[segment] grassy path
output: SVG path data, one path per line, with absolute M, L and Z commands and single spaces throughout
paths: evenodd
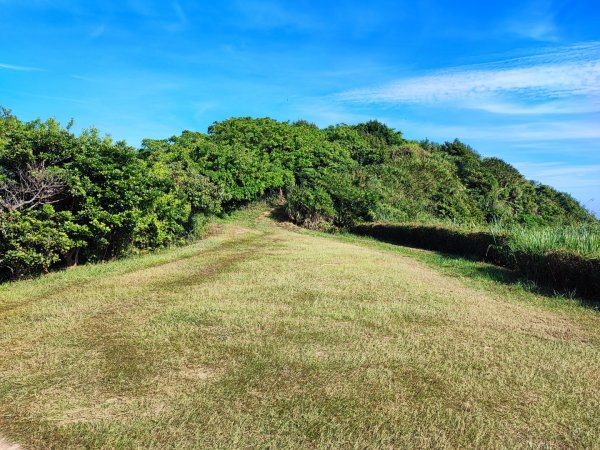
M 30 281 L 0 286 L 0 433 L 28 448 L 332 448 L 433 447 L 600 448 L 600 313 L 591 309 L 553 302 L 528 293 L 493 285 L 485 287 L 380 244 L 300 232 L 282 227 L 262 216 L 242 218 L 224 225 L 222 232 L 194 245 L 157 254 L 103 265 L 84 267 Z

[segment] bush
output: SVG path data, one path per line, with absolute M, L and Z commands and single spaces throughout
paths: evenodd
M 436 221 L 441 219 L 475 223 L 481 226 L 499 220 L 507 224 L 549 224 L 592 223 L 596 220 L 570 196 L 524 179 L 513 167 L 495 158 L 482 159 L 474 150 L 457 140 L 440 145 L 429 142 L 406 141 L 401 133 L 375 120 L 353 126 L 341 125 L 322 129 L 301 120 L 292 124 L 271 119 L 234 118 L 213 124 L 206 134 L 188 131 L 164 140 L 144 140 L 140 150 L 99 135 L 94 128 L 77 136 L 54 120 L 21 122 L 8 111 L 0 109 L 0 271 L 2 276 L 20 276 L 48 270 L 54 266 L 109 259 L 180 243 L 201 236 L 208 216 L 220 215 L 278 192 L 290 219 L 307 227 L 331 230 L 350 227 L 359 222 L 385 219 Z M 404 241 L 425 242 L 453 251 L 471 252 L 479 258 L 490 243 L 488 235 L 470 236 L 433 230 L 406 229 L 402 232 Z M 592 246 L 598 241 L 582 238 Z
M 322 189 L 315 189 L 301 186 L 299 187 L 291 187 L 288 191 L 286 212 L 291 220 L 296 223 L 311 229 L 330 230 L 335 219 L 336 213 L 331 196 Z
M 67 212 L 56 213 L 51 205 L 47 205 L 38 211 L 33 211 L 25 214 L 18 211 L 0 214 L 0 276 L 5 279 L 10 278 L 18 278 L 40 272 L 47 272 L 52 266 L 56 264 L 75 247 L 83 245 L 82 241 L 78 243 L 72 236 L 78 232 L 78 226 L 72 222 L 72 215 Z

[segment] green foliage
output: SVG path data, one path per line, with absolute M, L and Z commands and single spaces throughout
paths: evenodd
M 600 258 L 600 225 L 596 224 L 591 224 L 583 223 L 576 225 L 550 226 L 544 227 L 528 227 L 520 225 L 509 228 L 507 244 L 513 253 L 520 252 L 525 252 L 537 254 L 544 254 L 548 252 L 567 252 L 576 254 L 580 256 L 592 258 Z
M 26 214 L 17 211 L 9 213 L 0 213 L 0 273 L 7 277 L 19 277 L 41 271 L 47 271 L 51 266 L 59 261 L 62 256 L 78 245 L 82 245 L 85 243 L 76 241 L 75 236 L 81 232 L 80 227 L 72 221 L 72 215 L 68 212 L 61 212 L 57 213 L 51 205 L 46 205 L 39 210 Z
M 322 188 L 312 188 L 304 186 L 293 187 L 289 188 L 287 202 L 287 211 L 290 218 L 295 222 L 309 228 L 326 229 L 335 219 L 336 212 L 334 206 L 331 196 Z
M 477 209 L 474 201 L 469 192 L 456 175 L 454 166 L 444 158 L 437 154 L 426 152 L 415 143 L 406 142 L 401 148 L 396 149 L 387 163 L 369 167 L 370 178 L 379 180 L 381 202 L 375 218 L 379 220 L 406 221 L 423 220 L 434 218 L 443 218 L 467 220 L 481 220 L 480 213 Z
M 211 207 L 215 202 L 212 198 L 213 192 L 206 178 L 186 170 L 181 170 L 179 177 L 174 175 L 172 168 L 162 161 L 148 161 L 141 153 L 121 142 L 114 143 L 108 138 L 102 137 L 93 129 L 76 136 L 53 120 L 22 123 L 5 110 L 0 120 L 0 172 L 6 189 L 16 189 L 23 180 L 18 174 L 27 173 L 32 166 L 42 167 L 49 173 L 56 174 L 64 184 L 50 205 L 33 203 L 29 207 L 5 208 L 0 217 L 0 226 L 4 237 L 0 252 L 4 276 L 20 276 L 45 270 L 54 265 L 68 265 L 117 257 L 138 250 L 158 248 L 180 241 L 190 223 L 192 208 Z M 33 195 L 24 188 L 25 195 Z
M 456 139 L 439 146 L 428 142 L 424 144 L 454 164 L 457 176 L 468 191 L 471 198 L 475 203 L 476 210 L 481 214 L 477 221 L 484 223 L 499 222 L 510 224 L 517 223 L 533 226 L 537 225 L 572 224 L 583 222 L 593 223 L 597 220 L 568 194 L 558 192 L 551 187 L 528 181 L 513 167 L 498 158 L 482 158 L 473 149 Z
M 21 276 L 80 262 L 104 260 L 132 253 L 164 247 L 202 236 L 209 217 L 229 212 L 256 200 L 276 195 L 285 202 L 289 218 L 304 226 L 329 230 L 349 227 L 358 222 L 377 220 L 429 222 L 443 220 L 483 225 L 487 223 L 520 224 L 529 226 L 591 223 L 596 220 L 570 196 L 525 179 L 515 168 L 496 158 L 481 158 L 473 149 L 457 140 L 440 145 L 427 141 L 419 142 L 404 140 L 402 134 L 375 120 L 352 126 L 343 124 L 321 129 L 305 121 L 290 123 L 270 119 L 234 118 L 213 124 L 207 134 L 189 131 L 163 140 L 145 140 L 139 150 L 101 135 L 93 128 L 77 136 L 54 120 L 22 122 L 4 109 L 0 111 L 0 277 Z

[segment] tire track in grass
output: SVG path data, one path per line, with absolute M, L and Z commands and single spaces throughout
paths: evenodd
M 201 249 L 185 258 L 110 276 L 96 282 L 94 289 L 98 298 L 92 300 L 91 311 L 71 311 L 77 315 L 83 315 L 75 328 L 64 330 L 67 335 L 78 336 L 75 343 L 84 359 L 98 357 L 97 372 L 89 379 L 71 380 L 71 386 L 53 387 L 71 391 L 73 396 L 83 394 L 87 397 L 97 397 L 97 405 L 104 405 L 103 400 L 114 398 L 118 399 L 118 406 L 127 408 L 128 401 L 134 401 L 143 390 L 147 381 L 152 379 L 162 368 L 160 361 L 156 361 L 130 333 L 144 323 L 174 298 L 169 293 L 177 296 L 185 286 L 206 283 L 233 269 L 238 263 L 261 256 L 261 250 L 267 247 L 263 239 L 266 234 L 247 229 L 233 228 L 226 241 L 210 249 Z M 55 292 L 44 301 L 64 301 L 66 295 L 77 297 L 82 288 L 69 285 L 65 290 Z M 22 410 L 7 411 L 14 422 L 24 418 Z M 62 413 L 56 410 L 47 419 L 62 422 Z M 146 298 L 135 291 L 141 288 L 140 292 L 161 293 L 161 296 L 153 295 Z M 32 308 L 33 301 L 20 305 L 19 312 L 28 307 Z M 77 404 L 77 400 L 73 398 L 67 402 Z M 68 421 L 79 421 L 69 415 Z M 57 376 L 54 370 L 52 376 Z
M 118 386 L 118 390 L 122 393 L 123 389 L 134 391 L 155 375 L 161 368 L 160 362 L 149 356 L 141 344 L 130 336 L 130 330 L 142 325 L 172 300 L 171 293 L 176 297 L 187 287 L 208 283 L 231 270 L 239 263 L 260 257 L 262 249 L 266 248 L 263 234 L 234 239 L 227 243 L 214 249 L 209 253 L 226 254 L 199 267 L 194 267 L 193 260 L 189 260 L 189 268 L 178 266 L 177 270 L 149 282 L 147 276 L 142 275 L 143 284 L 154 292 L 161 292 L 163 297 L 147 299 L 137 297 L 128 302 L 113 302 L 112 306 L 104 309 L 85 320 L 83 324 L 85 347 L 98 351 L 103 362 L 104 376 L 101 383 L 105 386 Z M 127 286 L 127 279 L 121 279 L 118 285 Z M 131 274 L 124 278 L 138 277 L 140 274 Z M 135 310 L 134 315 L 129 312 Z
M 166 260 L 160 259 L 158 261 L 145 264 L 141 267 L 127 267 L 108 274 L 100 274 L 89 279 L 59 282 L 56 289 L 42 294 L 29 296 L 23 300 L 3 303 L 0 297 L 0 316 L 16 313 L 39 301 L 49 301 L 67 298 L 72 294 L 82 291 L 87 286 L 95 288 L 101 285 L 114 284 L 127 279 L 134 274 L 152 273 L 153 278 L 174 271 L 184 262 L 201 256 L 212 254 L 237 245 L 243 238 L 239 238 L 251 230 L 235 229 L 233 233 L 234 240 L 230 238 L 209 248 L 201 247 L 182 255 L 166 255 Z M 210 234 L 210 237 L 223 235 L 225 233 L 221 230 Z M 154 256 L 161 257 L 159 252 L 154 254 L 146 255 L 150 257 Z M 86 268 L 83 264 L 80 268 Z M 50 275 L 58 275 L 57 272 Z
M 17 444 L 11 442 L 6 439 L 0 435 L 0 450 L 24 450 L 22 449 L 24 448 Z

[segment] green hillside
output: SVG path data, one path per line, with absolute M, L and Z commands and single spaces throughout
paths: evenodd
M 322 230 L 338 230 L 364 221 L 423 222 L 449 222 L 476 227 L 492 223 L 507 226 L 541 227 L 596 223 L 596 219 L 569 195 L 525 179 L 516 169 L 496 158 L 481 158 L 473 149 L 457 140 L 441 144 L 405 140 L 400 133 L 376 121 L 355 125 L 337 125 L 322 129 L 305 122 L 288 123 L 265 119 L 237 118 L 213 124 L 206 134 L 188 131 L 164 140 L 145 140 L 140 150 L 102 136 L 94 129 L 76 135 L 53 120 L 23 122 L 4 109 L 0 115 L 0 279 L 18 278 L 76 264 L 99 261 L 186 242 L 202 235 L 206 221 L 264 197 L 278 197 L 286 206 L 287 216 L 299 225 Z

